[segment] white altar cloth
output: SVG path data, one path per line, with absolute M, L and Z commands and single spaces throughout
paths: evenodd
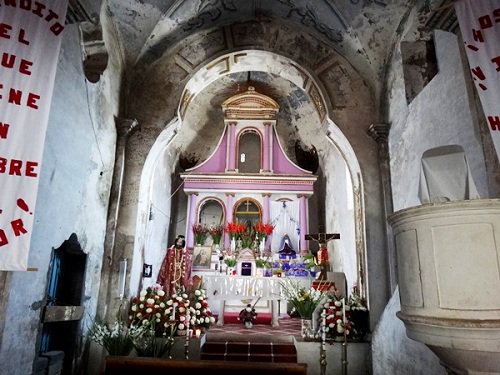
M 214 275 L 205 275 L 203 278 L 203 284 L 207 294 L 210 298 L 220 301 L 219 314 L 217 325 L 224 325 L 224 312 L 226 300 L 246 299 L 259 299 L 272 301 L 272 326 L 275 327 L 279 326 L 278 319 L 278 301 L 286 299 L 282 289 L 282 283 L 286 283 L 290 279 L 297 281 L 307 289 L 311 286 L 311 278 L 292 278 L 240 276 Z

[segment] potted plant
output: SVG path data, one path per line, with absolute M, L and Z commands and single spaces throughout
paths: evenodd
M 235 271 L 234 267 L 235 268 L 237 264 L 237 260 L 236 259 L 234 256 L 228 256 L 224 258 L 224 263 L 225 263 L 227 267 L 226 270 L 226 274 L 230 275 L 234 275 L 236 271 Z
M 257 268 L 257 272 L 256 276 L 264 276 L 265 270 L 266 269 L 271 267 L 271 263 L 266 259 L 259 257 L 258 257 L 255 262 L 256 268 Z
M 212 238 L 214 244 L 216 249 L 219 249 L 222 236 L 224 232 L 224 227 L 221 225 L 216 225 L 210 227 L 208 232 Z
M 195 237 L 195 244 L 200 246 L 204 244 L 206 239 L 209 232 L 209 228 L 206 225 L 199 223 L 195 224 L 193 224 L 192 229 L 193 233 Z
M 111 323 L 107 323 L 99 317 L 95 318 L 89 331 L 89 340 L 103 347 L 109 355 L 125 356 L 129 355 L 133 348 L 133 339 L 134 335 L 141 335 L 144 331 L 136 329 L 137 326 L 130 327 L 120 318 L 120 310 L 117 315 L 117 319 Z
M 282 291 L 287 300 L 293 307 L 289 315 L 297 314 L 301 319 L 301 333 L 303 338 L 307 340 L 314 339 L 315 334 L 312 328 L 313 313 L 323 299 L 326 292 L 323 288 L 312 288 L 306 289 L 297 282 L 290 279 L 287 280 L 280 283 Z

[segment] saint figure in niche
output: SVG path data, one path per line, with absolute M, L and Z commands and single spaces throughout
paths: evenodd
M 290 258 L 296 258 L 296 253 L 293 247 L 290 237 L 286 233 L 282 238 L 280 244 L 280 248 L 278 252 L 281 258 L 289 257 Z
M 169 295 L 176 293 L 178 289 L 189 290 L 191 278 L 191 257 L 189 253 L 185 248 L 185 241 L 184 236 L 180 235 L 175 239 L 175 244 L 168 248 L 160 269 L 157 280 L 158 284 L 162 285 L 164 291 Z

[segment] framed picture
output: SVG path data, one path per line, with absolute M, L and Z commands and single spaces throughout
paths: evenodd
M 192 261 L 192 266 L 193 270 L 209 270 L 211 266 L 212 246 L 195 246 L 193 250 Z

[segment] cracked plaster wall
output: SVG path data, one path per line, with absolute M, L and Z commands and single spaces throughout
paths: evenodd
M 5 325 L 1 341 L 0 358 L 1 374 L 29 374 L 32 370 L 32 363 L 38 351 L 37 340 L 41 326 L 40 322 L 47 284 L 49 265 L 53 248 L 57 248 L 75 232 L 84 252 L 88 255 L 83 293 L 85 310 L 82 328 L 84 333 L 89 325 L 88 317 L 94 314 L 97 305 L 101 274 L 101 269 L 108 203 L 114 157 L 115 134 L 113 117 L 117 109 L 117 87 L 113 85 L 113 77 L 119 69 L 115 61 L 111 60 L 106 73 L 98 84 L 93 85 L 85 81 L 82 69 L 78 30 L 76 25 L 66 25 L 61 48 L 45 145 L 29 260 L 29 266 L 37 268 L 37 272 L 15 272 L 10 275 L 9 294 L 6 303 L 7 307 L 2 320 Z M 103 96 L 102 91 L 109 95 Z
M 434 36 L 439 72 L 415 98 L 409 106 L 406 102 L 400 50 L 396 51 L 389 79 L 389 93 L 390 101 L 389 112 L 391 127 L 389 141 L 391 164 L 391 173 L 394 211 L 421 204 L 418 198 L 418 189 L 421 155 L 425 150 L 442 145 L 453 144 L 462 145 L 465 150 L 474 180 L 481 196 L 488 197 L 487 178 L 478 129 L 472 120 L 462 64 L 458 47 L 457 38 L 454 34 L 436 30 Z M 375 374 L 395 373 L 404 368 L 408 370 L 407 374 L 443 374 L 442 368 L 434 355 L 422 344 L 407 338 L 401 322 L 395 315 L 399 308 L 394 295 L 374 333 L 372 345 L 373 362 L 377 364 L 374 369 Z

